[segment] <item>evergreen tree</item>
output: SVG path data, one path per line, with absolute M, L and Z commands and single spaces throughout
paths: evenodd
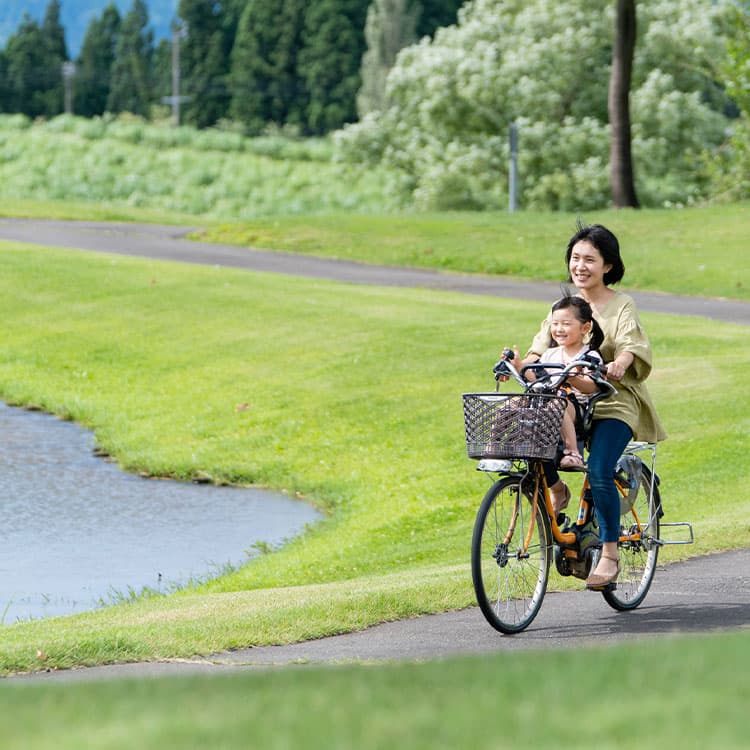
M 5 50 L 0 50 L 0 112 L 8 112 L 12 111 L 12 91 L 9 85 L 8 78 L 8 60 Z
M 416 30 L 421 11 L 420 5 L 409 0 L 374 0 L 368 9 L 365 30 L 367 49 L 362 59 L 361 76 L 362 85 L 357 96 L 357 110 L 360 118 L 369 112 L 382 110 L 385 104 L 385 91 L 387 75 L 401 49 L 416 41 Z
M 48 85 L 37 92 L 43 104 L 45 116 L 52 117 L 63 111 L 64 90 L 63 79 L 63 63 L 68 60 L 67 49 L 65 39 L 65 32 L 60 20 L 61 5 L 59 0 L 50 0 L 46 10 L 41 29 L 41 38 L 43 46 L 44 68 L 48 73 Z
M 231 82 L 232 98 L 230 108 L 231 116 L 245 125 L 250 132 L 259 133 L 267 123 L 288 124 L 303 124 L 305 116 L 305 98 L 304 87 L 297 73 L 297 57 L 301 41 L 304 0 L 250 0 L 240 18 L 231 58 Z
M 463 3 L 463 0 L 420 0 L 422 9 L 417 26 L 417 37 L 420 38 L 424 36 L 433 36 L 437 28 L 454 24 L 457 19 L 457 13 Z
M 299 75 L 305 83 L 309 97 L 306 117 L 308 129 L 315 133 L 324 133 L 356 120 L 356 96 L 361 84 L 359 71 L 365 47 L 364 29 L 369 0 L 318 0 L 309 4 L 305 13 L 303 35 L 303 47 L 299 55 L 298 66 Z
M 227 79 L 229 68 L 222 18 L 222 6 L 214 0 L 179 0 L 178 15 L 183 22 L 186 33 L 180 47 L 181 93 L 190 97 L 184 108 L 185 121 L 200 127 L 212 126 L 227 114 L 229 102 Z
M 148 29 L 148 13 L 144 0 L 134 0 L 130 10 L 123 19 L 117 40 L 107 103 L 107 110 L 111 112 L 128 112 L 146 117 L 149 116 L 152 94 L 153 32 Z
M 31 117 L 38 117 L 46 114 L 44 97 L 40 94 L 49 86 L 49 71 L 45 70 L 45 58 L 42 40 L 42 32 L 37 22 L 32 20 L 26 12 L 15 33 L 9 39 L 6 47 L 8 87 L 10 91 L 8 111 L 13 112 L 20 112 Z
M 50 0 L 41 26 L 25 14 L 16 32 L 8 41 L 5 54 L 6 64 L 4 79 L 3 107 L 8 111 L 21 112 L 31 117 L 53 117 L 63 110 L 63 88 L 62 65 L 67 58 L 64 30 L 60 22 L 60 0 Z
M 60 21 L 61 5 L 60 0 L 50 0 L 49 5 L 47 6 L 41 29 L 45 47 L 45 51 L 52 59 L 56 59 L 61 62 L 68 59 L 67 48 L 65 40 L 65 31 Z
M 81 116 L 90 117 L 103 114 L 106 110 L 110 87 L 110 78 L 115 57 L 115 52 L 121 19 L 118 9 L 113 2 L 103 9 L 101 17 L 92 19 L 87 28 L 76 68 L 74 102 L 74 111 Z

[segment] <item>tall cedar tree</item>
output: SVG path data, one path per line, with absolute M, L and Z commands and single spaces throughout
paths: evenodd
M 185 35 L 180 44 L 180 56 L 181 94 L 189 97 L 183 109 L 185 122 L 199 127 L 210 127 L 227 115 L 229 103 L 229 90 L 227 84 L 229 69 L 222 15 L 223 11 L 222 5 L 214 0 L 179 0 L 178 15 L 184 24 Z
M 298 58 L 298 70 L 300 77 L 305 83 L 309 98 L 306 117 L 308 130 L 313 133 L 324 133 L 356 120 L 356 96 L 361 84 L 359 70 L 365 47 L 364 29 L 369 0 L 319 0 L 309 4 L 305 13 L 302 41 L 303 45 Z
M 0 50 L 0 112 L 12 112 L 12 90 L 9 84 L 8 75 L 8 59 L 5 50 Z
M 32 117 L 52 117 L 62 112 L 64 98 L 62 72 L 62 64 L 67 58 L 64 30 L 60 22 L 60 0 L 50 0 L 41 27 L 25 13 L 17 32 L 9 38 L 6 48 L 7 70 L 7 87 L 9 91 L 9 110 L 22 113 Z
M 304 123 L 305 109 L 305 94 L 303 85 L 297 73 L 297 55 L 301 44 L 302 22 L 304 15 L 305 0 L 250 0 L 241 15 L 231 55 L 231 78 L 232 98 L 230 109 L 232 118 L 244 124 L 249 133 L 259 133 L 268 123 L 300 125 Z
M 65 31 L 60 19 L 61 9 L 61 4 L 59 0 L 51 0 L 46 10 L 41 29 L 47 68 L 50 72 L 50 86 L 45 92 L 40 92 L 46 103 L 46 110 L 49 116 L 53 116 L 63 111 L 64 105 L 64 86 L 62 72 L 63 63 L 69 59 L 65 38 Z
M 134 0 L 132 7 L 123 19 L 117 40 L 107 105 L 107 110 L 114 113 L 121 112 L 128 112 L 146 117 L 150 114 L 152 99 L 153 32 L 148 29 L 148 13 L 144 0 Z
M 110 87 L 110 81 L 119 31 L 121 24 L 121 16 L 115 3 L 111 3 L 102 10 L 101 17 L 93 17 L 87 28 L 76 67 L 74 95 L 74 113 L 86 117 L 91 117 L 103 114 L 106 110 Z

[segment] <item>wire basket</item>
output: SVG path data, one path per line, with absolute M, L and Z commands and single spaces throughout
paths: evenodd
M 463 405 L 467 452 L 469 457 L 477 459 L 486 458 L 553 459 L 557 451 L 563 417 L 567 404 L 566 398 L 554 395 L 531 393 L 524 394 L 468 393 L 463 395 Z

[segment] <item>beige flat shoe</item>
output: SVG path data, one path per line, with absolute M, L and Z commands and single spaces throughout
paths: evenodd
M 614 574 L 610 576 L 606 576 L 593 573 L 588 576 L 585 581 L 586 588 L 590 590 L 600 590 L 609 585 L 615 583 L 621 571 L 619 558 L 612 557 L 608 555 L 602 555 L 602 557 L 616 562 L 616 570 Z

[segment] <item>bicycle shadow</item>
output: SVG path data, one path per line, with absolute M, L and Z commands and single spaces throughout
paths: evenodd
M 699 556 L 676 564 L 658 567 L 654 583 L 644 602 L 636 610 L 620 612 L 609 607 L 600 595 L 582 591 L 562 593 L 548 597 L 538 619 L 529 629 L 529 635 L 546 638 L 553 637 L 563 643 L 583 639 L 620 639 L 630 636 L 644 636 L 697 633 L 750 627 L 750 550 L 745 549 Z

